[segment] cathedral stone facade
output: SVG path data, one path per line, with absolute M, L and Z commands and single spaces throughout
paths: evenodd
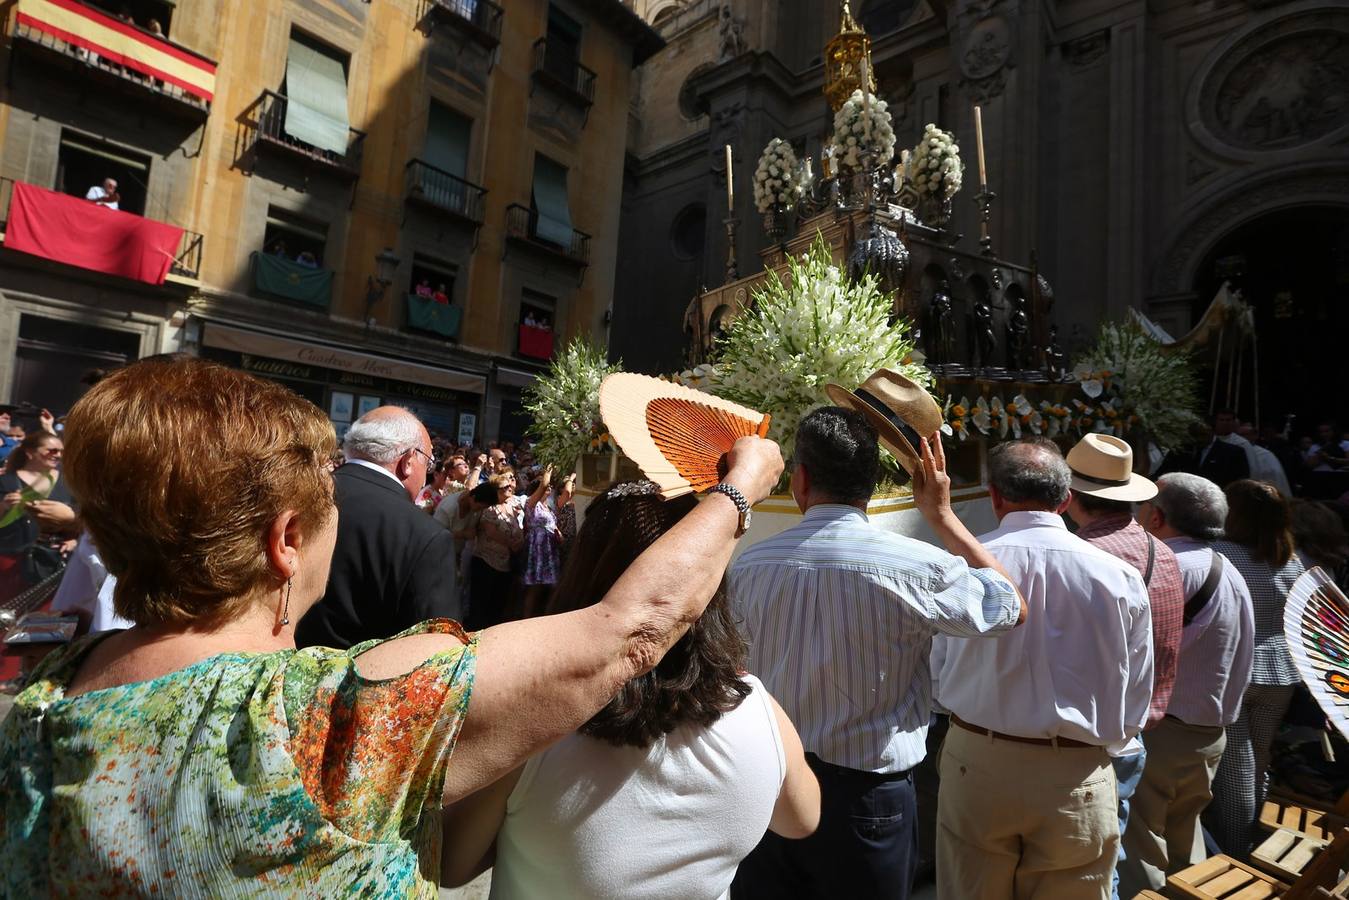
M 955 199 L 954 230 L 977 242 L 973 107 L 981 105 L 993 209 L 991 232 L 999 257 L 1034 263 L 1054 286 L 1059 323 L 1070 353 L 1088 339 L 1098 322 L 1136 307 L 1175 334 L 1197 321 L 1223 280 L 1240 289 L 1256 309 L 1262 370 L 1282 391 L 1312 391 L 1324 374 L 1306 359 L 1334 359 L 1333 333 L 1344 334 L 1349 304 L 1349 8 L 1337 0 L 1127 0 L 854 0 L 851 11 L 870 36 L 878 94 L 889 101 L 900 148 L 913 146 L 929 121 L 957 134 L 967 166 L 966 186 Z M 668 42 L 636 75 L 610 350 L 631 368 L 669 372 L 684 360 L 683 313 L 694 295 L 725 280 L 728 214 L 736 217 L 740 274 L 756 271 L 766 239 L 753 203 L 752 174 L 762 147 L 776 135 L 817 159 L 828 139 L 832 116 L 823 88 L 822 49 L 839 28 L 841 9 L 834 0 L 636 0 L 634 7 Z M 733 147 L 734 210 L 727 210 L 725 144 Z

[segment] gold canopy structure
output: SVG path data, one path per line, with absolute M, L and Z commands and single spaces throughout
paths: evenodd
M 824 56 L 825 75 L 824 82 L 824 92 L 830 103 L 832 110 L 836 112 L 854 91 L 861 87 L 862 59 L 867 58 L 867 92 L 874 94 L 876 90 L 874 68 L 870 64 L 870 38 L 854 19 L 851 13 L 848 0 L 842 0 L 840 31 L 826 44 Z

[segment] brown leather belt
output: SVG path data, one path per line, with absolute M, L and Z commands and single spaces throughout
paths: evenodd
M 1054 746 L 1076 748 L 1087 748 L 1097 746 L 1088 743 L 1066 738 L 1051 739 L 1026 737 L 1007 734 L 995 731 L 968 723 L 953 713 L 950 717 L 951 722 L 963 729 L 979 735 L 1007 741 L 1040 746 Z

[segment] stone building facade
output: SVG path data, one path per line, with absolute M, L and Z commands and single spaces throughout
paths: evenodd
M 408 405 L 441 432 L 484 440 L 519 437 L 525 424 L 518 396 L 559 344 L 575 334 L 606 340 L 617 254 L 621 184 L 633 70 L 663 44 L 655 32 L 619 0 L 270 0 L 263 2 L 136 0 L 107 6 L 75 0 L 19 0 L 5 5 L 0 92 L 0 221 L 6 221 L 16 182 L 38 189 L 24 194 L 55 207 L 112 175 L 121 185 L 123 211 L 185 229 L 164 283 L 148 283 L 9 248 L 0 249 L 0 396 L 65 410 L 79 394 L 83 372 L 166 351 L 199 353 L 281 380 L 329 411 L 338 427 L 382 401 Z
M 911 147 L 929 121 L 957 134 L 969 170 L 955 205 L 954 230 L 977 240 L 972 107 L 982 106 L 990 189 L 996 192 L 990 232 L 1000 257 L 1035 264 L 1054 286 L 1059 324 L 1069 352 L 1086 342 L 1098 322 L 1138 308 L 1176 334 L 1196 322 L 1224 280 L 1239 288 L 1255 308 L 1265 413 L 1320 415 L 1336 338 L 1349 324 L 1349 51 L 1349 12 L 1341 3 L 1256 0 L 1113 2 L 1073 0 L 853 0 L 852 11 L 870 36 L 878 93 L 889 101 L 900 147 Z M 724 144 L 733 146 L 740 274 L 753 273 L 765 241 L 753 203 L 751 178 L 760 150 L 777 135 L 818 159 L 832 120 L 823 89 L 822 49 L 840 25 L 839 3 L 808 0 L 637 0 L 634 6 L 667 42 L 637 76 L 636 121 L 628 155 L 612 352 L 636 369 L 671 370 L 683 362 L 683 312 L 700 289 L 723 284 L 727 251 Z

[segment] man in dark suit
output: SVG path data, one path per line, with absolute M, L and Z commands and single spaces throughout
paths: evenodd
M 414 504 L 413 499 L 426 483 L 427 469 L 433 464 L 430 437 L 420 422 L 407 410 L 397 407 L 377 407 L 352 425 L 343 442 L 347 462 L 333 474 L 339 519 L 336 543 L 326 593 L 297 626 L 297 645 L 345 648 L 366 640 L 389 637 L 421 621 L 437 617 L 460 617 L 458 592 L 453 576 L 454 541 L 450 533 Z
M 1188 450 L 1174 450 L 1168 453 L 1153 478 L 1173 472 L 1185 472 L 1201 476 L 1224 488 L 1233 481 L 1250 478 L 1250 467 L 1246 452 L 1243 448 L 1218 439 L 1219 432 L 1224 436 L 1232 433 L 1236 417 L 1228 410 L 1222 410 L 1215 415 L 1212 425 L 1201 422 L 1192 427 L 1193 448 Z

